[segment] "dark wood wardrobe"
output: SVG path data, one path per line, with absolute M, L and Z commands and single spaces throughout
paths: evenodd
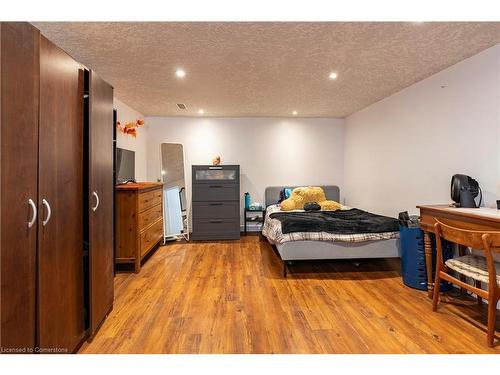
M 37 346 L 44 348 L 62 348 L 72 351 L 83 339 L 85 331 L 83 316 L 84 309 L 83 284 L 83 203 L 82 197 L 83 187 L 83 67 L 63 51 L 44 37 L 40 35 L 40 87 L 39 110 L 38 179 L 38 287 Z
M 90 71 L 88 75 L 89 79 L 89 144 L 88 148 L 89 166 L 89 196 L 90 200 L 89 223 L 89 270 L 90 274 L 89 295 L 89 317 L 90 335 L 94 334 L 105 317 L 112 308 L 114 295 L 113 281 L 114 275 L 114 242 L 113 238 L 114 218 L 114 204 L 113 145 L 113 88 L 103 80 L 94 72 Z
M 0 217 L 1 223 L 0 246 L 0 347 L 3 352 L 39 352 L 54 353 L 75 352 L 86 337 L 91 336 L 112 307 L 113 299 L 113 252 L 112 245 L 113 209 L 112 133 L 113 89 L 90 71 L 89 108 L 84 107 L 85 67 L 39 33 L 37 29 L 27 23 L 0 23 L 0 204 Z M 90 235 L 85 244 L 85 229 Z M 89 119 L 87 127 L 83 126 L 85 119 Z M 96 196 L 87 194 L 95 191 Z
M 0 339 L 0 348 L 26 349 L 35 347 L 36 292 L 37 220 L 36 214 L 38 207 L 38 118 L 39 96 L 39 33 L 28 24 L 12 23 L 0 23 L 0 201 L 0 299 L 0 316 L 1 320 Z

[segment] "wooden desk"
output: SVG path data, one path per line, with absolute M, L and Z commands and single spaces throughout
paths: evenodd
M 442 222 L 459 228 L 471 230 L 500 231 L 500 210 L 485 207 L 477 208 L 458 208 L 447 205 L 424 205 L 416 207 L 420 209 L 421 227 L 424 232 L 424 239 L 426 266 L 427 270 L 428 290 L 428 294 L 431 299 L 434 287 L 434 280 L 432 272 L 432 249 L 429 234 L 434 233 L 434 226 L 436 218 Z M 458 246 L 461 253 L 465 251 L 464 247 Z

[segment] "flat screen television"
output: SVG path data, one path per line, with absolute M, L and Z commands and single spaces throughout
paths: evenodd
M 120 148 L 116 148 L 116 160 L 117 182 L 118 184 L 133 180 L 135 181 L 135 153 L 136 152 Z

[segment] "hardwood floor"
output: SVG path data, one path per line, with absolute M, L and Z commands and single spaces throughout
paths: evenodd
M 159 248 L 146 263 L 139 274 L 118 274 L 115 279 L 115 301 L 114 308 L 92 342 L 84 344 L 80 353 L 499 353 L 500 345 L 490 350 L 486 345 L 486 309 L 471 299 L 443 298 L 437 313 L 431 313 L 431 302 L 425 292 L 410 289 L 402 284 L 397 260 L 366 260 L 357 268 L 349 261 L 300 262 L 291 266 L 291 273 L 286 280 L 282 278 L 282 264 L 270 245 L 256 236 L 247 236 L 238 241 L 190 243 L 178 242 Z

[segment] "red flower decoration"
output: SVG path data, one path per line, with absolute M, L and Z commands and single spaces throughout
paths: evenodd
M 117 127 L 122 133 L 130 135 L 135 138 L 137 137 L 137 128 L 145 124 L 145 121 L 142 119 L 137 119 L 135 123 L 131 122 L 124 123 L 126 124 L 122 126 L 120 122 L 118 120 L 116 124 Z

